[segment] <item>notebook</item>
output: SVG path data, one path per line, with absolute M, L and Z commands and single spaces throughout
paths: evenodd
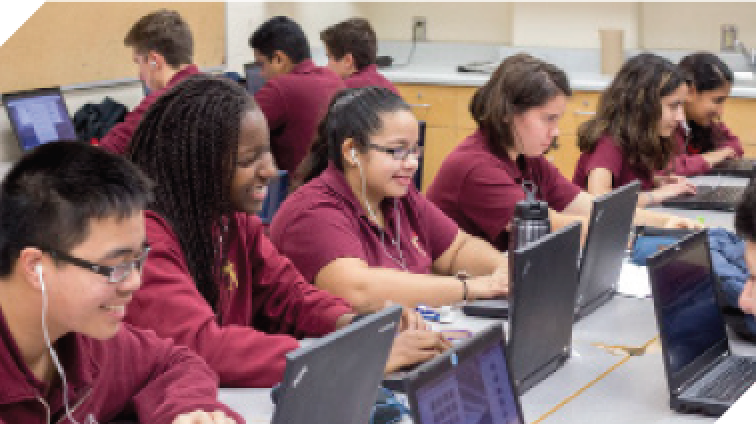
M 28 151 L 42 144 L 63 140 L 76 140 L 77 136 L 60 89 L 56 87 L 52 87 L 2 94 L 2 102 L 5 107 L 12 127 L 22 152 Z
M 287 362 L 284 377 L 277 394 L 277 401 L 272 424 L 307 423 L 312 424 L 369 423 L 371 415 L 390 350 L 397 331 L 401 314 L 401 307 L 397 305 L 368 316 L 317 341 L 311 345 L 287 354 Z
M 407 380 L 407 394 L 414 424 L 525 424 L 519 399 L 514 386 L 512 373 L 507 358 L 502 324 L 495 324 L 463 342 L 444 354 L 421 366 L 411 373 Z
M 650 257 L 648 266 L 657 322 L 660 334 L 665 371 L 670 397 L 670 407 L 676 411 L 720 415 L 731 405 L 756 381 L 756 358 L 735 356 L 731 353 L 724 319 L 719 309 L 717 289 L 712 268 L 708 238 L 705 230 L 685 238 L 676 244 Z

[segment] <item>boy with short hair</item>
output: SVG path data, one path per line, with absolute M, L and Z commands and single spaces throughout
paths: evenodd
M 26 156 L 12 169 L 0 187 L 0 423 L 56 422 L 107 423 L 118 417 L 135 416 L 142 422 L 169 424 L 219 424 L 242 423 L 242 419 L 216 400 L 218 380 L 216 374 L 189 348 L 175 346 L 172 341 L 160 339 L 151 331 L 139 330 L 122 323 L 128 303 L 141 284 L 141 269 L 149 249 L 146 244 L 144 210 L 151 195 L 151 182 L 127 160 L 82 143 L 59 142 L 42 145 Z
M 169 88 L 191 75 L 199 73 L 197 66 L 193 64 L 193 38 L 188 25 L 176 11 L 161 9 L 145 16 L 135 23 L 124 38 L 124 45 L 131 48 L 134 63 L 138 66 L 140 78 L 150 91 L 137 107 L 126 116 L 125 120 L 112 128 L 100 141 L 100 145 L 107 150 L 116 153 L 123 154 L 127 152 L 133 133 L 146 110 Z

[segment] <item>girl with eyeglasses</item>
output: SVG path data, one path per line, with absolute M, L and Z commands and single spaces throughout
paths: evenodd
M 418 143 L 418 123 L 405 101 L 386 88 L 365 87 L 341 91 L 332 101 L 311 150 L 300 171 L 306 183 L 289 196 L 274 217 L 271 228 L 271 238 L 280 251 L 291 259 L 307 280 L 347 300 L 359 311 L 371 311 L 389 299 L 409 307 L 421 304 L 433 306 L 453 304 L 467 299 L 488 298 L 506 295 L 509 289 L 505 258 L 488 243 L 467 234 L 415 189 L 412 180 L 423 152 Z

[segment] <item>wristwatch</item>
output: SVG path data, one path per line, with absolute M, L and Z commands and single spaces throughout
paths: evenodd
M 463 300 L 466 301 L 468 300 L 468 291 L 467 280 L 472 276 L 464 270 L 460 270 L 455 274 L 455 278 L 462 282 L 463 286 Z

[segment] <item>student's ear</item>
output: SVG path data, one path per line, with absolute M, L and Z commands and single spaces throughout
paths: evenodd
M 355 62 L 354 57 L 351 53 L 346 53 L 342 59 L 342 60 L 350 72 L 356 72 L 357 70 Z
M 15 272 L 19 273 L 25 282 L 37 290 L 42 291 L 42 282 L 40 278 L 40 273 L 44 276 L 44 271 L 47 267 L 45 266 L 46 262 L 44 253 L 40 249 L 33 247 L 28 247 L 21 250 L 15 266 Z
M 357 162 L 356 153 L 352 154 L 356 151 L 356 145 L 352 138 L 348 138 L 342 143 L 341 150 L 343 163 L 346 165 L 357 166 Z
M 271 59 L 271 63 L 276 70 L 280 73 L 286 73 L 290 71 L 294 67 L 294 63 L 292 61 L 286 53 L 280 50 L 274 50 Z

